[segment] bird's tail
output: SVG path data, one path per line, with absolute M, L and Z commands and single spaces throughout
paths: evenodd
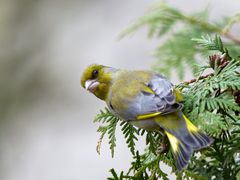
M 173 151 L 174 156 L 176 161 L 176 166 L 178 171 L 181 171 L 188 163 L 194 150 L 198 150 L 208 146 L 213 142 L 213 139 L 198 130 L 198 128 L 192 124 L 188 118 L 183 115 L 181 120 L 184 120 L 186 127 L 187 131 L 183 131 L 178 133 L 174 131 L 171 131 L 165 130 L 165 132 L 168 138 Z

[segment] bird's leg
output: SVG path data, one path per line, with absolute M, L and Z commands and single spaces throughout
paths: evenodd
M 160 145 L 157 150 L 157 152 L 158 154 L 167 152 L 169 150 L 169 146 L 168 139 L 166 134 L 165 133 L 163 137 L 160 141 Z

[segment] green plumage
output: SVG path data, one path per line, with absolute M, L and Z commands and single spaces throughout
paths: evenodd
M 182 113 L 183 104 L 181 104 L 182 98 L 180 92 L 174 88 L 172 84 L 162 75 L 146 71 L 134 71 L 120 70 L 100 65 L 90 65 L 83 74 L 81 81 L 82 86 L 89 90 L 99 98 L 105 101 L 108 107 L 113 114 L 123 120 L 143 129 L 157 131 L 162 130 L 166 133 L 173 151 L 173 153 L 176 159 L 176 168 L 180 171 L 186 166 L 194 150 L 197 150 L 206 147 L 212 143 L 212 139 L 197 129 Z

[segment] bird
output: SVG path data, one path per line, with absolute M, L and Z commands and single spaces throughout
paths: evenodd
M 183 97 L 180 91 L 174 87 L 174 85 L 163 75 L 151 71 L 137 70 L 124 70 L 97 64 L 91 64 L 83 72 L 80 80 L 81 86 L 100 99 L 106 102 L 108 108 L 112 114 L 120 119 L 129 123 L 136 127 L 150 131 L 162 131 L 168 139 L 170 145 L 175 159 L 176 169 L 180 172 L 187 166 L 194 151 L 210 146 L 214 140 L 196 127 L 183 113 Z

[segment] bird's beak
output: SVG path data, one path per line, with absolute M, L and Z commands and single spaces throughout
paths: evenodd
M 95 89 L 100 83 L 96 80 L 87 80 L 85 83 L 85 88 L 89 91 L 93 93 L 93 92 Z

